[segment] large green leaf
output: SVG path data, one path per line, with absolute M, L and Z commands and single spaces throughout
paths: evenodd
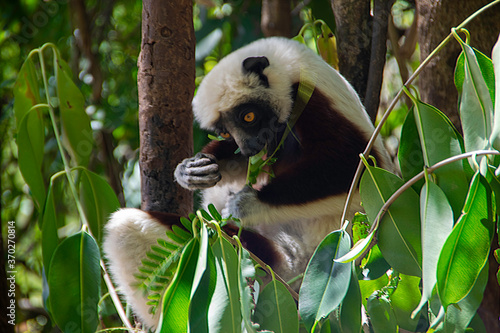
M 398 327 L 396 317 L 390 303 L 389 299 L 385 295 L 381 296 L 378 295 L 378 292 L 374 292 L 367 300 L 367 305 L 366 309 L 370 318 L 370 322 L 371 322 L 374 333 L 398 333 Z
M 495 149 L 500 150 L 500 35 L 499 39 L 495 45 L 492 52 L 492 61 L 494 69 L 495 81 L 495 86 L 497 87 L 495 90 L 494 118 L 494 122 L 491 136 L 490 141 Z
M 446 312 L 444 323 L 444 331 L 448 333 L 459 333 L 464 332 L 475 315 L 483 298 L 483 296 L 486 286 L 488 278 L 488 263 L 483 268 L 469 294 L 465 298 L 458 302 L 457 306 L 450 305 Z
M 419 302 L 421 297 L 420 284 L 421 279 L 417 277 L 399 274 L 399 281 L 396 290 L 390 296 L 391 305 L 395 315 L 399 327 L 411 332 L 415 332 L 420 319 L 420 316 L 413 320 L 411 317 L 412 312 Z
M 306 269 L 304 277 L 299 294 L 299 312 L 304 323 L 309 332 L 316 328 L 319 322 L 339 306 L 347 292 L 351 276 L 351 264 L 335 262 L 334 259 L 343 255 L 349 251 L 350 245 L 350 236 L 344 231 L 338 230 L 327 235 L 319 245 L 313 255 Z
M 431 166 L 445 159 L 458 155 L 462 153 L 461 138 L 447 117 L 440 111 L 432 106 L 414 99 L 414 111 L 415 121 L 419 134 L 422 150 L 423 158 L 425 166 Z M 437 179 L 437 183 L 446 195 L 450 203 L 456 218 L 458 217 L 465 200 L 468 183 L 462 162 L 459 161 L 445 165 L 434 172 Z
M 388 209 L 380 223 L 378 230 L 378 245 L 386 261 L 399 272 L 409 275 L 421 276 L 421 238 L 419 212 L 419 200 L 418 196 L 412 188 L 410 188 L 402 193 Z M 370 221 L 374 221 L 379 211 L 392 194 L 405 183 L 398 177 L 385 170 L 379 168 L 368 166 L 362 177 L 360 184 L 360 192 L 363 205 Z
M 41 168 L 44 156 L 44 146 L 45 138 L 43 120 L 43 113 L 41 109 L 35 109 L 26 113 L 20 123 L 18 130 L 17 142 L 18 150 L 18 160 L 19 168 L 24 179 L 29 187 L 34 200 L 41 211 L 46 198 L 46 189 L 44 179 Z
M 158 326 L 156 332 L 170 332 L 174 333 L 183 332 L 187 332 L 188 328 L 188 316 L 191 297 L 191 291 L 199 254 L 200 250 L 200 243 L 198 239 L 194 238 L 188 242 L 184 248 L 175 274 L 162 299 L 162 304 L 161 313 Z
M 80 179 L 80 190 L 83 207 L 92 233 L 100 245 L 103 234 L 103 228 L 110 215 L 120 207 L 120 204 L 116 195 L 110 185 L 100 176 L 83 168 Z
M 97 309 L 100 296 L 100 258 L 99 249 L 94 239 L 87 232 L 79 232 L 62 241 L 56 249 L 52 257 L 48 278 L 50 306 L 50 312 L 56 323 L 63 332 L 82 332 L 95 333 L 99 321 Z
M 429 181 L 423 186 L 420 197 L 420 210 L 422 225 L 422 254 L 423 258 L 422 271 L 422 297 L 414 313 L 416 315 L 431 297 L 436 281 L 437 264 L 442 247 L 453 228 L 454 223 L 453 212 L 444 193 L 435 183 Z
M 189 332 L 194 332 L 198 333 L 209 332 L 208 317 L 208 312 L 213 293 L 215 288 L 216 278 L 215 260 L 209 244 L 208 232 L 204 223 L 201 223 L 200 234 L 200 251 L 197 265 L 193 281 L 193 285 L 191 291 L 191 301 L 189 307 Z
M 493 101 L 494 95 L 493 66 L 491 60 L 483 54 L 464 43 L 458 38 L 463 50 L 462 54 L 457 63 L 455 74 L 455 81 L 459 95 L 459 108 L 462 124 L 466 151 L 471 151 L 489 148 L 489 140 L 492 129 L 493 119 Z
M 70 75 L 66 71 L 67 66 L 56 51 L 57 56 L 55 62 L 57 85 L 59 104 L 63 133 L 63 142 L 66 148 L 77 165 L 87 166 L 89 160 L 91 155 L 94 143 L 89 118 L 85 111 L 84 104 L 84 97 L 72 80 Z
M 20 70 L 15 83 L 13 91 L 14 95 L 14 112 L 16 119 L 17 130 L 19 130 L 22 119 L 34 105 L 41 103 L 40 90 L 35 66 L 31 57 L 28 57 L 23 64 Z
M 215 262 L 217 277 L 217 281 L 209 310 L 209 324 L 210 332 L 233 332 L 237 333 L 241 331 L 241 324 L 242 318 L 239 294 L 238 267 L 238 256 L 233 246 L 226 240 L 220 236 L 212 246 L 212 250 L 215 258 Z
M 299 322 L 295 302 L 290 293 L 283 284 L 275 279 L 272 279 L 272 281 L 266 285 L 259 295 L 258 301 L 253 318 L 256 323 L 260 324 L 260 330 L 266 330 L 278 333 L 290 333 L 299 332 Z
M 487 182 L 480 174 L 476 173 L 471 183 L 463 213 L 444 244 L 438 260 L 437 279 L 437 286 L 440 299 L 445 308 L 450 304 L 459 302 L 470 292 L 487 260 L 494 229 L 491 191 Z

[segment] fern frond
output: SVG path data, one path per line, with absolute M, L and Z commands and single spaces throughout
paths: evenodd
M 193 230 L 192 222 L 185 218 L 181 218 L 181 223 L 184 228 L 174 225 L 171 230 L 166 232 L 167 239 L 158 239 L 156 244 L 152 245 L 145 258 L 141 261 L 142 264 L 135 275 L 138 281 L 137 285 L 147 295 L 148 301 L 147 303 L 150 307 L 150 312 L 154 314 L 160 303 L 162 295 L 170 283 L 177 268 L 180 257 L 185 245 L 190 240 L 193 238 Z

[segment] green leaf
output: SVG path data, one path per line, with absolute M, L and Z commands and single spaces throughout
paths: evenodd
M 41 223 L 42 239 L 42 250 L 43 264 L 45 271 L 46 276 L 48 276 L 50 272 L 50 264 L 52 256 L 56 249 L 59 243 L 59 239 L 57 231 L 57 213 L 55 205 L 53 186 L 53 182 L 51 182 L 48 192 L 42 216 L 41 217 L 42 225 Z
M 389 281 L 387 274 L 383 275 L 377 279 L 373 280 L 359 280 L 358 282 L 360 287 L 361 295 L 362 302 L 364 307 L 366 308 L 367 304 L 366 305 L 367 300 L 374 291 L 380 290 L 384 287 L 388 285 Z
M 341 329 L 343 333 L 357 333 L 361 332 L 362 324 L 362 319 L 361 315 L 362 311 L 361 293 L 359 284 L 358 280 L 356 276 L 356 271 L 353 263 L 353 264 L 350 282 L 347 293 L 345 297 L 340 306 L 338 318 L 338 325 Z
M 80 179 L 80 196 L 85 214 L 91 230 L 99 245 L 101 243 L 103 232 L 103 228 L 109 217 L 112 213 L 119 209 L 120 204 L 116 195 L 108 182 L 98 175 L 83 168 Z
M 100 296 L 100 260 L 99 249 L 94 239 L 87 232 L 79 232 L 62 241 L 56 249 L 51 260 L 48 278 L 50 309 L 52 317 L 63 332 L 82 332 L 95 333 L 99 321 L 97 309 Z
M 81 92 L 72 80 L 70 75 L 64 70 L 67 66 L 60 56 L 56 51 L 57 57 L 55 61 L 57 88 L 58 94 L 62 128 L 63 142 L 76 165 L 87 166 L 91 155 L 94 144 L 93 136 L 89 118 L 85 111 L 84 98 Z
M 391 268 L 383 256 L 377 244 L 375 244 L 370 250 L 366 257 L 362 262 L 360 275 L 360 279 L 368 280 L 372 280 L 376 279 L 385 274 Z
M 458 38 L 458 40 L 463 50 L 463 61 L 458 61 L 457 66 L 456 73 L 460 77 L 455 79 L 459 96 L 459 109 L 464 135 L 465 148 L 467 152 L 477 150 L 484 149 L 489 147 L 489 138 L 492 130 L 493 110 L 493 99 L 494 83 L 492 74 L 493 70 L 492 61 L 479 51 L 475 50 Z M 458 67 L 463 65 L 463 69 Z
M 192 238 L 186 245 L 183 251 L 175 274 L 162 299 L 162 304 L 161 313 L 158 326 L 156 332 L 187 332 L 188 326 L 188 317 L 191 295 L 191 291 L 199 254 L 200 250 L 200 243 L 198 239 Z
M 299 332 L 299 322 L 295 302 L 290 293 L 282 283 L 273 278 L 272 281 L 265 286 L 259 295 L 258 302 L 256 306 L 254 316 L 253 315 L 254 321 L 260 324 L 260 330 L 266 330 L 278 333 L 290 333 Z
M 340 257 L 349 251 L 350 245 L 350 237 L 345 231 L 337 230 L 326 236 L 316 249 L 306 269 L 299 294 L 299 312 L 304 323 L 309 332 L 313 331 L 321 320 L 326 317 L 339 306 L 346 294 L 348 289 L 351 276 L 351 264 L 335 262 L 334 259 Z
M 395 315 L 391 307 L 390 301 L 388 299 L 385 295 L 379 297 L 378 292 L 374 292 L 367 300 L 367 305 L 366 309 L 369 315 L 372 326 L 374 333 L 398 333 L 398 327 Z
M 46 189 L 43 175 L 41 170 L 44 157 L 44 148 L 45 138 L 43 120 L 43 114 L 41 109 L 35 109 L 25 114 L 18 128 L 17 144 L 18 148 L 18 158 L 19 168 L 24 179 L 29 187 L 34 200 L 40 211 L 45 203 L 46 195 Z
M 495 91 L 494 118 L 492 133 L 490 139 L 490 141 L 495 149 L 500 150 L 500 35 L 499 39 L 495 45 L 492 52 L 492 61 L 494 69 L 495 83 L 496 88 Z
M 445 159 L 458 155 L 462 153 L 461 139 L 448 118 L 440 111 L 432 106 L 419 101 L 414 100 L 414 113 L 416 125 L 418 130 L 422 149 L 423 159 L 425 166 L 431 166 Z M 450 203 L 456 218 L 458 217 L 465 200 L 468 183 L 462 162 L 458 161 L 444 166 L 433 172 L 437 179 L 437 183 L 446 195 Z
M 239 287 L 241 310 L 243 320 L 243 324 L 247 332 L 247 333 L 256 332 L 255 328 L 251 321 L 251 313 L 253 312 L 255 305 L 253 291 L 250 285 L 249 286 L 250 281 L 254 280 L 256 272 L 254 265 L 251 259 L 248 251 L 241 246 L 239 249 L 238 258 L 238 271 Z
M 34 63 L 31 57 L 28 57 L 22 65 L 13 88 L 14 98 L 14 112 L 16 119 L 16 126 L 19 131 L 21 121 L 33 106 L 41 103 L 39 81 Z
M 420 212 L 422 224 L 422 250 L 423 254 L 422 281 L 423 287 L 421 300 L 414 312 L 414 317 L 418 313 L 431 297 L 436 281 L 436 274 L 439 255 L 444 244 L 454 225 L 453 212 L 443 191 L 435 184 L 429 181 L 423 186 L 420 197 Z
M 194 332 L 198 333 L 209 332 L 208 315 L 209 308 L 215 287 L 216 279 L 216 275 L 215 260 L 209 244 L 208 232 L 206 228 L 205 223 L 201 223 L 200 234 L 200 251 L 192 286 L 191 293 L 191 301 L 189 307 L 189 332 Z
M 418 131 L 415 121 L 413 107 L 408 113 L 402 127 L 401 134 L 401 138 L 398 153 L 398 159 L 402 176 L 405 181 L 408 181 L 422 171 L 424 166 L 424 162 L 422 152 L 422 148 Z M 419 192 L 424 183 L 424 180 L 421 180 L 412 186 L 417 191 Z
M 399 272 L 409 275 L 417 276 L 421 276 L 421 241 L 418 196 L 412 188 L 410 188 L 402 193 L 389 208 L 382 219 L 378 228 L 378 245 L 386 261 Z M 398 177 L 385 170 L 379 168 L 368 166 L 362 177 L 360 184 L 360 193 L 362 202 L 370 221 L 374 221 L 380 209 L 393 193 L 405 183 Z
M 488 263 L 486 263 L 478 277 L 473 287 L 470 292 L 465 298 L 458 302 L 457 306 L 449 306 L 446 312 L 444 323 L 445 332 L 456 333 L 464 332 L 475 315 L 481 303 L 488 279 Z
M 444 244 L 438 260 L 437 279 L 438 294 L 445 309 L 450 304 L 459 302 L 470 292 L 487 260 L 494 229 L 491 191 L 486 181 L 480 174 L 476 173 L 471 183 L 462 215 Z
M 240 302 L 238 274 L 238 256 L 233 246 L 226 240 L 220 236 L 212 246 L 212 250 L 215 258 L 216 271 L 217 275 L 215 290 L 209 310 L 209 324 L 210 332 L 232 332 L 236 333 L 241 332 L 241 324 L 242 318 Z
M 417 277 L 399 274 L 400 281 L 399 281 L 396 289 L 390 296 L 391 306 L 394 312 L 399 327 L 411 332 L 415 332 L 420 318 L 412 319 L 411 316 L 412 312 L 419 303 L 421 296 L 420 287 L 419 287 L 421 279 Z

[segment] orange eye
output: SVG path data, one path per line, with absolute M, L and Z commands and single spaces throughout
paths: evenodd
M 225 139 L 227 139 L 231 137 L 231 135 L 227 132 L 224 132 L 220 133 L 220 136 Z
M 255 114 L 252 112 L 250 112 L 246 114 L 245 113 L 244 120 L 249 123 L 253 121 L 255 118 Z

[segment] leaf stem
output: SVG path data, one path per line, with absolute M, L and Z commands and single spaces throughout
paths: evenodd
M 408 87 L 420 73 L 435 56 L 438 52 L 442 50 L 447 43 L 453 38 L 453 33 L 451 32 L 426 58 L 415 71 L 398 92 L 380 121 L 378 125 L 375 129 L 363 153 L 365 156 L 369 154 L 382 127 L 395 107 L 397 103 L 403 94 L 403 89 Z M 357 169 L 347 196 L 341 220 L 342 224 L 346 223 L 346 215 L 350 208 L 354 193 L 364 168 L 362 161 L 360 159 Z M 496 0 L 484 6 L 471 15 L 455 28 L 458 29 L 462 29 L 472 20 L 483 12 L 487 10 L 491 7 L 499 3 L 500 3 L 500 0 Z

